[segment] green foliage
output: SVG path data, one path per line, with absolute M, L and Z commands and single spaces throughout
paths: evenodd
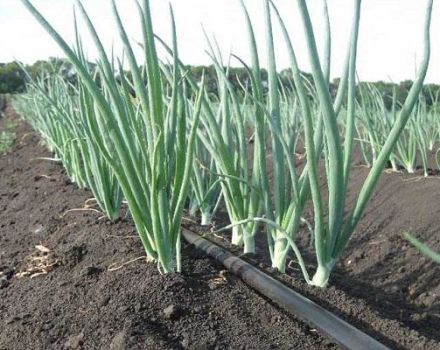
M 5 131 L 1 131 L 0 134 L 0 155 L 3 155 L 9 152 L 10 149 L 14 146 L 16 138 L 16 136 L 14 132 Z
M 16 139 L 16 135 L 14 131 L 15 125 L 11 120 L 7 119 L 4 121 L 4 125 L 3 129 L 5 130 L 0 130 L 0 155 L 3 155 L 7 153 L 11 150 L 15 143 Z
M 39 60 L 31 65 L 24 65 L 15 61 L 7 63 L 0 63 L 0 93 L 20 93 L 25 91 L 26 77 L 21 68 L 20 65 L 24 66 L 34 80 L 42 74 L 53 73 L 59 73 L 70 83 L 76 84 L 77 78 L 75 70 L 70 62 L 66 59 L 54 58 L 50 58 L 47 60 Z M 399 106 L 403 104 L 413 82 L 409 79 L 397 84 L 390 82 L 379 81 L 377 82 L 362 82 L 358 84 L 358 90 L 364 85 L 371 85 L 377 88 L 381 93 L 383 99 L 388 110 L 391 110 L 393 101 L 393 94 L 396 94 L 396 101 Z M 203 72 L 205 77 L 205 88 L 207 93 L 218 97 L 218 84 L 215 65 L 205 66 L 196 66 L 186 65 L 185 70 L 192 80 L 200 82 Z M 248 87 L 251 91 L 251 78 L 248 70 L 244 67 L 228 67 L 228 78 L 235 92 L 239 94 L 243 92 L 243 87 Z M 434 97 L 440 93 L 440 85 L 432 84 L 424 85 L 422 92 L 428 106 L 432 105 Z M 279 72 L 279 85 L 286 89 L 293 89 L 293 80 L 292 71 L 289 67 Z M 329 87 L 334 98 L 340 84 L 340 78 L 335 78 Z M 268 73 L 266 69 L 261 68 L 261 78 L 265 85 L 268 81 Z M 311 74 L 306 72 L 302 72 L 303 79 L 313 85 L 313 78 Z M 90 71 L 94 70 L 96 64 L 87 61 Z M 124 72 L 129 80 L 132 81 L 130 72 Z M 360 97 L 359 92 L 357 92 L 357 99 L 359 102 Z M 268 90 L 266 87 L 263 92 L 267 94 Z M 117 80 L 121 79 L 117 76 Z
M 11 93 L 22 92 L 24 89 L 24 74 L 21 70 L 19 66 L 16 62 L 11 62 L 6 64 L 0 63 L 0 93 Z
M 234 55 L 224 60 L 215 42 L 207 39 L 212 67 L 187 67 L 179 60 L 176 27 L 171 9 L 173 41 L 170 46 L 154 36 L 149 0 L 138 5 L 143 35 L 143 65 L 138 63 L 114 0 L 112 2 L 114 15 L 130 71 L 122 70 L 122 63 L 106 53 L 92 23 L 79 0 L 78 7 L 99 53 L 98 65 L 93 66 L 86 61 L 78 32 L 75 48 L 71 48 L 31 4 L 29 0 L 21 0 L 62 49 L 74 67 L 57 60 L 48 65 L 41 61 L 35 67 L 58 73 L 52 89 L 47 89 L 48 76 L 40 80 L 33 124 L 47 139 L 72 176 L 79 169 L 77 179 L 83 178 L 90 152 L 94 152 L 106 168 L 93 176 L 108 172 L 119 184 L 148 257 L 157 262 L 164 272 L 180 271 L 180 227 L 184 205 L 189 201 L 191 212 L 200 211 L 208 223 L 221 197 L 231 222 L 232 244 L 243 246 L 244 253 L 255 253 L 255 238 L 264 224 L 272 266 L 284 273 L 289 252 L 293 250 L 307 282 L 318 287 L 325 287 L 333 269 L 352 236 L 387 162 L 395 158 L 394 151 L 411 126 L 422 120 L 438 99 L 436 87 L 422 89 L 430 58 L 430 28 L 433 0 L 427 0 L 423 58 L 415 82 L 405 81 L 398 85 L 381 82 L 366 85 L 356 83 L 356 62 L 362 0 L 353 0 L 354 13 L 351 33 L 341 80 L 330 84 L 331 50 L 331 29 L 326 0 L 322 2 L 326 36 L 322 50 L 318 48 L 306 0 L 296 1 L 306 36 L 311 75 L 301 72 L 290 36 L 281 15 L 271 0 L 263 0 L 266 28 L 265 40 L 268 66 L 267 71 L 260 66 L 259 50 L 250 17 L 242 0 L 252 61 L 250 66 Z M 371 169 L 355 201 L 347 201 L 356 133 L 371 144 Z M 302 222 L 307 222 L 315 249 L 317 268 L 312 279 L 295 242 Z M 290 68 L 281 72 L 277 70 L 272 18 L 280 24 L 290 61 Z M 437 136 L 430 129 L 413 128 L 418 139 L 424 138 L 423 148 L 432 145 Z M 161 42 L 170 56 L 167 64 L 158 59 L 156 42 Z M 314 224 L 309 224 L 302 216 L 309 202 L 313 205 Z M 231 58 L 243 64 L 241 69 L 225 64 Z M 403 161 L 414 158 L 400 147 Z M 299 163 L 299 153 L 305 151 L 305 162 Z M 370 125 L 382 126 L 382 136 L 375 133 L 378 129 Z M 99 199 L 90 182 L 83 180 Z M 298 142 L 305 150 L 296 150 Z M 365 119 L 357 118 L 360 111 Z M 321 163 L 325 170 L 320 173 Z
M 71 64 L 66 59 L 50 58 L 48 61 L 40 60 L 31 65 L 25 65 L 17 61 L 6 63 L 0 63 L 0 94 L 10 93 L 9 94 L 21 93 L 25 91 L 27 78 L 26 74 L 22 68 L 24 67 L 32 79 L 35 79 L 43 74 L 53 73 L 51 74 L 59 73 L 69 82 L 74 82 L 76 78 L 76 74 L 75 74 Z

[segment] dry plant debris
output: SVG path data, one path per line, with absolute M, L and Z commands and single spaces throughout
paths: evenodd
M 25 259 L 24 264 L 24 268 L 19 272 L 16 275 L 18 278 L 27 277 L 33 278 L 38 276 L 47 274 L 52 271 L 62 263 L 55 254 L 48 248 L 42 245 L 37 245 L 34 252 Z

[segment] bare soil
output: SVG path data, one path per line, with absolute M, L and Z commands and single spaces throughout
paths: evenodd
M 22 121 L 16 128 L 17 140 L 15 148 L 0 159 L 0 349 L 281 349 L 333 349 L 337 348 L 304 323 L 289 315 L 227 272 L 219 265 L 187 244 L 183 250 L 183 273 L 170 276 L 161 276 L 155 264 L 145 262 L 143 249 L 131 222 L 123 219 L 111 224 L 94 211 L 68 211 L 83 207 L 92 193 L 77 188 L 69 181 L 60 165 L 37 158 L 51 156 L 40 143 L 40 138 Z M 440 251 L 440 204 L 440 177 L 425 178 L 395 174 L 384 174 L 357 232 L 333 276 L 330 287 L 325 290 L 312 289 L 303 282 L 296 264 L 292 263 L 287 275 L 280 275 L 269 269 L 263 245 L 258 253 L 258 264 L 296 290 L 306 295 L 394 349 L 440 349 L 440 268 L 420 255 L 402 237 L 403 230 L 410 230 L 433 248 Z M 354 196 L 367 172 L 364 167 L 354 167 L 351 192 Z M 18 120 L 10 106 L 6 117 Z M 305 229 L 301 244 L 308 245 Z M 312 270 L 313 260 L 311 254 L 308 259 Z M 257 257 L 244 257 L 253 261 Z

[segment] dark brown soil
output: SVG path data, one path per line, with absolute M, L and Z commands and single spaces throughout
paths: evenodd
M 236 278 L 224 272 L 222 267 L 189 246 L 184 246 L 183 257 L 184 274 L 162 277 L 155 266 L 142 259 L 122 265 L 144 255 L 143 249 L 130 222 L 109 223 L 94 211 L 65 211 L 82 207 L 91 194 L 72 185 L 58 164 L 37 159 L 51 156 L 39 143 L 39 139 L 27 125 L 21 123 L 17 128 L 18 142 L 13 152 L 0 158 L 0 269 L 3 273 L 0 291 L 0 349 L 180 349 L 331 349 L 336 348 L 310 327 L 290 316 L 253 291 Z M 287 276 L 277 276 L 285 282 L 393 348 L 420 349 L 440 349 L 440 269 L 409 246 L 401 237 L 402 230 L 411 230 L 436 250 L 440 250 L 439 178 L 415 180 L 406 176 L 387 174 L 383 178 L 360 226 L 331 281 L 331 287 L 324 291 L 313 289 L 303 283 L 296 265 L 292 265 Z M 18 276 L 37 262 L 46 262 L 48 273 L 31 278 Z M 359 187 L 366 170 L 360 166 L 353 172 L 353 191 Z M 49 248 L 50 252 L 37 254 L 37 244 Z M 9 118 L 16 118 L 8 109 Z M 114 266 L 122 268 L 111 272 Z

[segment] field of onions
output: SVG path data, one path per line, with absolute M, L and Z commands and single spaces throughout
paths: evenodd
M 86 24 L 89 33 L 76 33 L 76 43 L 71 47 L 28 0 L 21 1 L 63 50 L 79 77 L 75 83 L 66 81 L 61 74 L 47 73 L 34 80 L 29 76 L 26 92 L 10 99 L 5 114 L 17 123 L 17 146 L 0 160 L 0 204 L 3 208 L 0 238 L 0 322 L 5 331 L 0 337 L 0 349 L 54 348 L 169 349 L 353 348 L 440 349 L 440 248 L 440 218 L 436 204 L 440 193 L 440 93 L 421 94 L 430 61 L 430 31 L 433 0 L 426 0 L 423 46 L 417 76 L 403 104 L 395 96 L 389 108 L 377 86 L 357 82 L 356 67 L 360 19 L 362 15 L 361 0 L 353 0 L 354 15 L 341 78 L 336 92 L 330 90 L 331 30 L 326 1 L 322 2 L 328 37 L 319 49 L 305 0 L 294 1 L 302 18 L 313 80 L 309 81 L 300 69 L 290 35 L 276 6 L 270 0 L 262 0 L 266 26 L 265 40 L 256 39 L 252 20 L 241 0 L 251 62 L 223 55 L 216 42 L 207 36 L 207 51 L 217 74 L 218 95 L 206 92 L 205 76 L 194 80 L 179 57 L 178 30 L 170 9 L 171 44 L 154 35 L 149 0 L 138 5 L 143 34 L 143 43 L 132 42 L 113 1 L 113 12 L 124 50 L 123 58 L 106 52 L 87 10 L 78 0 L 77 17 Z M 291 85 L 283 84 L 277 69 L 273 27 L 281 27 L 282 41 L 290 57 Z M 237 90 L 229 78 L 230 60 L 245 67 L 248 75 Z M 95 66 L 88 64 L 81 37 L 89 34 L 100 54 Z M 266 46 L 268 83 L 262 78 L 261 42 Z M 166 50 L 168 58 L 159 60 L 158 50 Z M 143 52 L 143 61 L 138 60 L 137 50 Z M 289 295 L 294 290 L 303 296 Z

